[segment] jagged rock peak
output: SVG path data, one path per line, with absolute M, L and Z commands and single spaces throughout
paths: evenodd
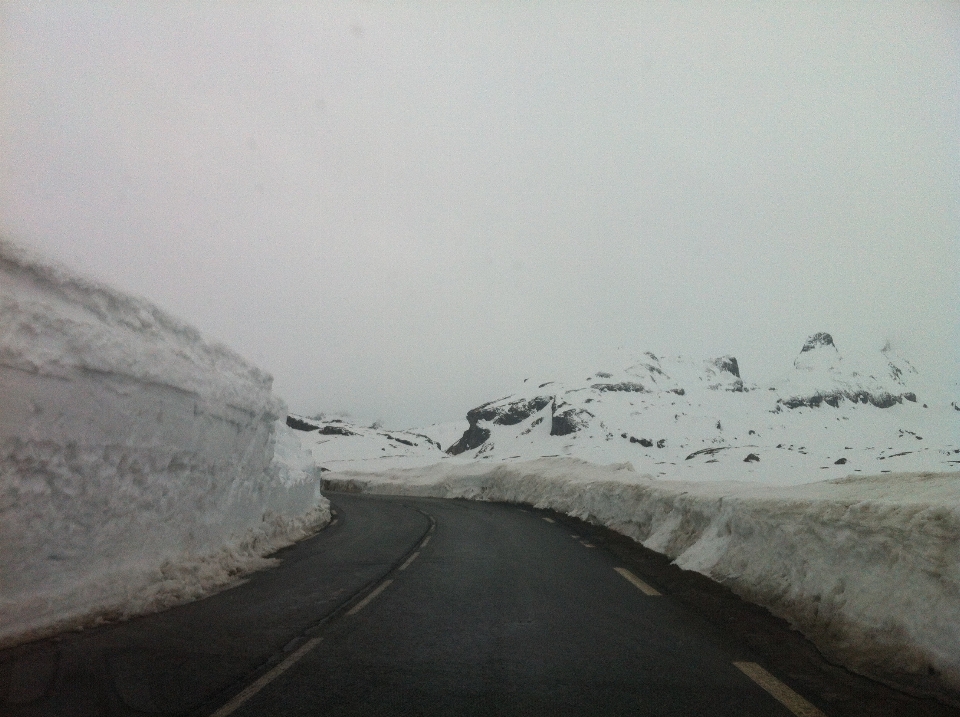
M 719 357 L 713 360 L 713 365 L 717 367 L 720 371 L 725 371 L 738 378 L 741 378 L 737 359 L 735 357 L 727 355 Z
M 841 357 L 831 335 L 824 332 L 814 334 L 807 339 L 794 363 L 795 368 L 809 370 L 838 370 L 840 365 Z
M 836 349 L 832 336 L 828 333 L 824 332 L 818 332 L 809 337 L 804 344 L 801 350 L 801 353 L 807 352 L 815 349 L 819 347 L 824 347 L 831 346 Z

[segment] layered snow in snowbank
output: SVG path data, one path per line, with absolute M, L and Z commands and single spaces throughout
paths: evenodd
M 679 566 L 705 574 L 793 623 L 828 655 L 859 672 L 927 691 L 960 690 L 960 473 L 920 473 L 854 477 L 787 487 L 730 482 L 664 481 L 636 473 L 629 464 L 598 466 L 574 459 L 552 458 L 512 463 L 441 464 L 429 469 L 399 469 L 376 474 L 353 472 L 324 474 L 331 489 L 525 503 L 562 512 L 610 527 L 674 559 Z
M 0 644 L 8 644 L 70 625 L 153 610 L 208 593 L 245 571 L 263 565 L 263 556 L 302 536 L 329 519 L 329 503 L 320 495 L 313 459 L 300 448 L 298 436 L 279 421 L 285 407 L 271 395 L 271 378 L 223 346 L 207 343 L 197 332 L 149 304 L 51 265 L 0 239 L 0 564 Z

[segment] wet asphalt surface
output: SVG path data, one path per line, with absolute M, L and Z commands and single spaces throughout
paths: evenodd
M 60 636 L 0 652 L 0 715 L 226 715 L 361 715 L 795 715 L 733 665 L 735 661 L 760 664 L 827 715 L 960 715 L 960 711 L 933 701 L 908 696 L 830 665 L 803 639 L 778 620 L 700 576 L 680 571 L 663 558 L 610 531 L 556 515 L 503 504 L 332 494 L 338 521 L 313 537 L 278 553 L 279 566 L 251 575 L 245 583 L 203 600 L 150 616 Z M 662 595 L 649 596 L 617 572 L 625 567 Z

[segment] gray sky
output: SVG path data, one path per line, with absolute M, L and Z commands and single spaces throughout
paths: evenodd
M 843 353 L 879 348 L 888 337 L 929 376 L 945 381 L 960 375 L 960 4 L 951 2 L 879 3 L 537 2 L 163 2 L 4 2 L 0 7 L 0 227 L 8 235 L 125 290 L 145 296 L 275 374 L 275 390 L 296 412 L 343 410 L 399 427 L 459 418 L 472 406 L 509 392 L 519 380 L 583 366 L 598 370 L 617 346 L 704 357 L 733 352 L 747 381 L 785 373 L 809 333 L 829 330 Z

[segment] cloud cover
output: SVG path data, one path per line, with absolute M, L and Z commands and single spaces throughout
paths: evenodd
M 959 374 L 960 308 L 958 241 L 960 8 L 952 3 L 886 3 L 873 5 L 640 2 L 595 7 L 586 3 L 289 3 L 9 3 L 3 5 L 0 143 L 0 228 L 7 234 L 126 290 L 142 294 L 274 373 L 276 390 L 297 412 L 343 409 L 396 426 L 450 419 L 510 388 L 521 378 L 601 365 L 616 346 L 701 356 L 735 353 L 745 378 L 761 380 L 785 372 L 809 333 L 832 332 L 842 353 L 879 348 L 889 338 L 926 373 L 946 383 Z

